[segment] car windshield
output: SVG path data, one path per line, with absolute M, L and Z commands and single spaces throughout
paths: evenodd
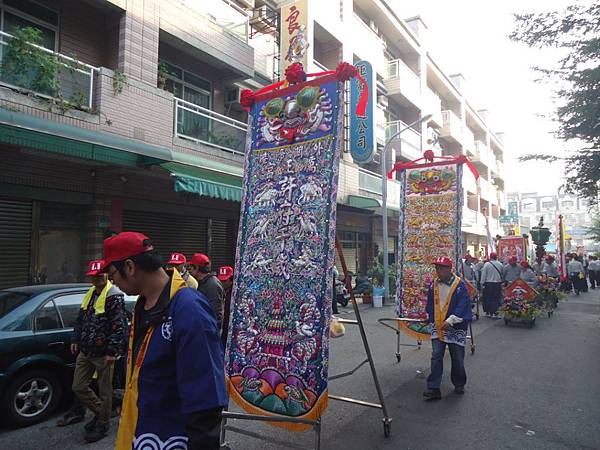
M 0 318 L 4 317 L 10 312 L 18 307 L 27 301 L 31 296 L 30 294 L 21 292 L 5 291 L 0 291 Z

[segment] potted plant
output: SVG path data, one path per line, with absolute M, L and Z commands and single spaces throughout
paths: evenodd
M 506 298 L 499 310 L 504 319 L 505 325 L 512 323 L 523 323 L 528 324 L 530 328 L 534 325 L 536 317 L 540 314 L 540 309 L 534 302 L 530 302 L 519 296 L 514 295 Z

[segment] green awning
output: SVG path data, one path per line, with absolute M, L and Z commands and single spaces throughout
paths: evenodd
M 371 209 L 380 208 L 382 205 L 380 200 L 373 198 L 354 195 L 348 195 L 348 205 L 353 207 L 365 209 Z
M 358 208 L 371 210 L 377 214 L 382 214 L 382 204 L 381 200 L 370 197 L 367 197 L 355 195 L 348 195 L 348 205 L 354 207 Z M 399 206 L 388 203 L 388 211 L 399 212 Z
M 155 164 L 173 160 L 171 150 L 111 134 L 85 129 L 0 108 L 0 143 L 36 149 L 64 155 L 104 162 L 132 166 Z
M 203 196 L 232 201 L 241 202 L 242 198 L 242 178 L 198 167 L 187 166 L 179 163 L 165 163 L 160 166 L 168 171 L 175 179 L 174 191 L 179 192 L 188 192 Z

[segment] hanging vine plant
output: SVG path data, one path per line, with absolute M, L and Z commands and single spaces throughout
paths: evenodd
M 50 96 L 55 96 L 57 92 L 58 75 L 61 64 L 56 55 L 47 52 L 37 47 L 43 45 L 43 38 L 40 30 L 28 27 L 16 30 L 12 38 L 8 41 L 0 70 L 0 77 L 2 81 L 18 87 L 34 91 Z

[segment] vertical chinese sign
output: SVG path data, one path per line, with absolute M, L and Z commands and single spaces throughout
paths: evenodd
M 281 90 L 258 95 L 250 111 L 244 175 L 244 185 L 232 301 L 232 312 L 226 356 L 226 373 L 230 395 L 248 413 L 292 418 L 319 419 L 327 404 L 329 323 L 331 311 L 335 237 L 337 185 L 343 112 L 343 87 L 333 74 Z M 285 422 L 273 423 L 296 431 L 307 429 L 309 425 Z
M 299 0 L 281 8 L 280 17 L 280 72 L 282 79 L 285 73 L 285 69 L 290 65 L 297 62 L 301 63 L 306 70 L 307 68 L 307 51 L 309 46 L 307 8 L 308 0 Z
M 350 125 L 350 152 L 354 162 L 357 164 L 366 164 L 372 161 L 375 153 L 375 145 L 374 108 L 373 95 L 370 95 L 364 114 L 351 114 Z M 359 61 L 355 65 L 358 72 L 365 81 L 370 92 L 376 92 L 374 84 L 373 70 L 371 64 L 366 61 Z M 350 99 L 351 111 L 355 110 L 363 93 L 364 87 L 363 83 L 359 79 L 355 78 L 351 82 L 351 91 Z
M 400 317 L 425 321 L 427 317 L 426 308 L 428 289 L 435 272 L 433 261 L 440 256 L 448 256 L 454 263 L 454 267 L 458 267 L 461 255 L 462 175 L 462 165 L 448 162 L 434 162 L 419 164 L 408 164 L 410 168 L 402 169 L 399 229 L 399 255 L 397 293 L 397 312 Z M 420 340 L 431 339 L 427 322 L 400 322 L 401 329 L 406 333 Z

